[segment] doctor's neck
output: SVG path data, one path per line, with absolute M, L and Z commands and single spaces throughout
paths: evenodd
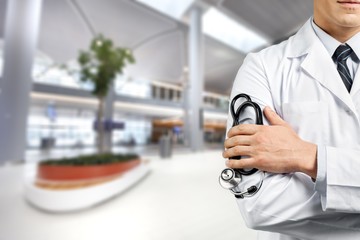
M 360 25 L 342 24 L 334 24 L 333 22 L 325 21 L 321 18 L 316 18 L 316 16 L 314 16 L 314 23 L 331 36 L 337 40 L 342 43 L 344 43 L 354 36 L 355 35 L 360 32 Z
M 347 41 L 360 31 L 360 0 L 353 0 L 349 1 L 341 0 L 314 0 L 314 11 L 313 13 L 314 21 L 317 25 L 331 36 L 340 42 L 343 43 Z

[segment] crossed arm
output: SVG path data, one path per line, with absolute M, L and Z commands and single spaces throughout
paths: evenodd
M 303 172 L 315 180 L 317 171 L 317 163 L 316 159 L 317 151 L 317 145 L 304 141 L 292 130 L 290 126 L 275 113 L 269 106 L 264 109 L 264 114 L 271 126 L 256 125 L 252 124 L 244 124 L 236 126 L 230 129 L 228 133 L 228 139 L 224 142 L 225 150 L 222 157 L 229 158 L 237 156 L 247 156 L 250 158 L 245 158 L 240 161 L 236 160 L 226 160 L 226 166 L 233 168 L 256 168 L 265 171 L 275 173 Z
M 305 239 L 312 237 L 312 239 L 357 239 L 360 235 L 360 224 L 359 217 L 360 205 L 354 199 L 360 199 L 360 185 L 354 184 L 354 179 L 358 178 L 357 174 L 360 170 L 357 156 L 360 156 L 360 150 L 352 150 L 327 146 L 319 146 L 301 139 L 295 131 L 270 108 L 275 108 L 274 101 L 262 62 L 258 56 L 250 54 L 245 61 L 234 83 L 232 97 L 241 92 L 248 94 L 251 98 L 262 106 L 269 106 L 264 108 L 264 114 L 269 125 L 242 124 L 229 129 L 228 138 L 224 144 L 226 149 L 223 154 L 224 159 L 240 155 L 250 157 L 239 160 L 227 160 L 226 165 L 233 168 L 257 168 L 267 172 L 263 185 L 259 192 L 251 198 L 237 200 L 238 206 L 245 221 L 250 228 L 268 231 L 273 231 Z M 322 192 L 314 191 L 314 184 L 310 178 L 318 179 L 322 175 L 316 172 L 319 168 L 326 171 L 327 176 L 325 182 L 325 186 Z M 251 181 L 252 176 L 244 177 L 242 184 L 246 185 L 247 180 Z M 318 168 L 319 158 L 321 163 L 326 162 L 326 167 Z M 336 174 L 339 170 L 345 173 L 340 178 Z M 231 115 L 229 115 L 228 125 L 231 125 Z M 339 158 L 348 160 L 339 162 Z M 255 181 L 259 178 L 254 176 Z
M 244 219 L 248 226 L 254 229 L 277 232 L 303 239 L 351 239 L 358 238 L 360 234 L 359 215 L 333 212 L 322 211 L 318 197 L 305 175 L 270 174 L 265 180 L 264 188 L 252 198 L 237 200 Z M 249 157 L 239 160 L 226 160 L 226 166 L 233 168 L 256 168 L 271 173 L 287 173 L 302 172 L 315 180 L 317 172 L 317 145 L 303 140 L 294 132 L 290 126 L 267 106 L 263 112 L 270 125 L 243 124 L 231 128 L 228 133 L 228 138 L 224 144 L 226 149 L 223 154 L 224 159 L 240 155 Z

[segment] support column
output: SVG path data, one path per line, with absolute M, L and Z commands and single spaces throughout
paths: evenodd
M 3 76 L 0 82 L 0 164 L 9 161 L 23 161 L 26 147 L 27 123 L 28 112 L 29 112 L 30 94 L 32 87 L 32 76 L 31 76 L 37 41 L 40 21 L 42 0 L 33 0 L 29 1 L 19 0 L 8 0 L 5 23 Z
M 190 24 L 188 44 L 189 48 L 188 56 L 189 70 L 189 78 L 185 90 L 186 91 L 185 98 L 185 107 L 186 111 L 185 116 L 186 131 L 188 134 L 188 139 L 190 147 L 193 151 L 198 151 L 203 149 L 203 115 L 202 110 L 203 98 L 202 96 L 203 92 L 204 78 L 203 74 L 204 70 L 203 44 L 202 21 L 202 9 L 195 5 L 190 11 Z
M 115 91 L 114 84 L 116 83 L 113 83 L 113 84 L 110 88 L 107 96 L 106 97 L 104 109 L 104 120 L 106 121 L 111 120 L 112 122 L 114 118 L 113 113 L 114 115 L 114 107 Z M 110 131 L 105 131 L 104 135 L 104 139 L 102 139 L 105 149 L 104 147 L 105 152 L 111 152 L 112 148 L 112 130 Z

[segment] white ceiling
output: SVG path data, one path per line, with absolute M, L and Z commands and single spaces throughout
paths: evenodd
M 56 62 L 62 63 L 76 58 L 79 50 L 87 48 L 91 38 L 94 34 L 101 33 L 112 39 L 117 45 L 132 48 L 136 59 L 136 64 L 128 68 L 127 72 L 132 76 L 146 78 L 153 80 L 170 82 L 180 84 L 183 80 L 183 69 L 187 64 L 187 33 L 188 27 L 186 23 L 177 21 L 133 0 L 43 0 L 43 7 L 38 48 Z M 215 6 L 232 18 L 250 27 L 273 42 L 283 39 L 293 33 L 312 15 L 312 0 L 202 0 L 197 0 L 205 9 L 210 6 Z M 238 69 L 244 59 L 245 53 L 240 52 L 209 37 L 205 36 L 205 90 L 221 93 L 228 93 Z M 4 18 L 7 0 L 0 0 L 0 37 L 3 37 Z
M 261 34 L 273 40 L 277 40 L 294 33 L 311 15 L 313 10 L 313 0 L 259 0 L 227 0 L 222 2 L 221 7 L 240 21 L 245 21 L 248 25 L 256 30 Z

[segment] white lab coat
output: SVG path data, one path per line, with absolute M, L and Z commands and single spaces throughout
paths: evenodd
M 267 105 L 276 111 L 283 119 L 289 123 L 302 139 L 318 144 L 318 159 L 325 159 L 326 184 L 323 191 L 314 189 L 315 184 L 309 177 L 302 173 L 280 174 L 271 174 L 267 173 L 262 188 L 253 198 L 236 199 L 242 215 L 246 223 L 250 228 L 267 231 L 259 234 L 259 239 L 317 239 L 321 240 L 328 239 L 340 240 L 352 239 L 360 239 L 360 102 L 360 74 L 358 69 L 350 95 L 347 91 L 328 52 L 315 34 L 309 21 L 299 30 L 296 35 L 278 45 L 267 48 L 258 53 L 248 55 L 238 73 L 233 86 L 231 100 L 237 93 L 248 93 L 254 101 L 260 104 L 262 108 Z M 243 188 L 257 181 L 258 176 L 254 175 L 244 179 L 239 188 Z M 229 113 L 228 128 L 232 126 L 232 119 Z

